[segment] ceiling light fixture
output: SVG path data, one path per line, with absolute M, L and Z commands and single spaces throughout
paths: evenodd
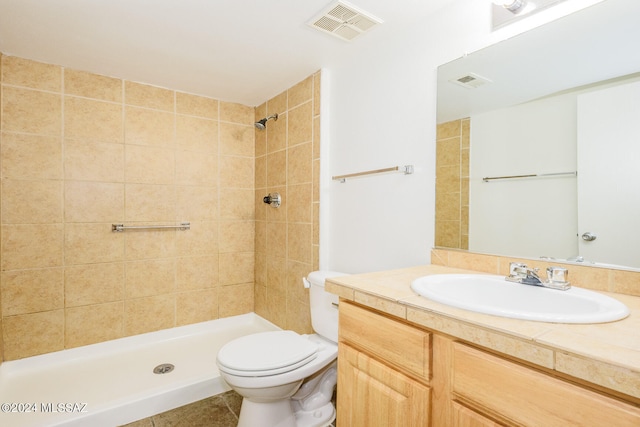
M 515 21 L 531 15 L 551 6 L 564 1 L 565 0 L 491 0 L 492 14 L 492 29 L 495 30 Z

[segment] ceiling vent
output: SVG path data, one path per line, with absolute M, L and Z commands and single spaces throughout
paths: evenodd
M 319 14 L 306 23 L 315 29 L 334 36 L 346 41 L 350 41 L 373 28 L 375 26 L 382 23 L 383 21 L 369 14 L 368 14 L 345 2 L 340 1 L 332 4 Z
M 468 73 L 464 75 L 450 80 L 450 82 L 464 87 L 470 89 L 476 89 L 487 84 L 492 83 L 492 81 L 488 79 L 478 75 L 474 73 Z

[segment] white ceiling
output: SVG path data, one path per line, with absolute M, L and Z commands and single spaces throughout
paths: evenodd
M 305 23 L 334 2 L 327 0 L 0 0 L 0 52 L 72 68 L 155 85 L 253 106 L 258 105 L 320 69 L 337 63 L 341 57 L 357 55 L 360 49 L 368 49 L 405 31 L 408 26 L 417 25 L 445 5 L 456 0 L 350 0 L 350 4 L 383 20 L 382 24 L 351 42 L 346 42 L 308 27 Z

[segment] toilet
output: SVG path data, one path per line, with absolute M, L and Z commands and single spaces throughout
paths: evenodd
M 342 273 L 327 271 L 315 271 L 302 280 L 306 288 L 310 288 L 310 302 L 312 326 L 316 334 L 301 335 L 289 330 L 263 332 L 244 336 L 230 341 L 221 348 L 217 357 L 217 364 L 221 375 L 231 388 L 243 397 L 238 427 L 322 427 L 330 425 L 337 415 L 331 400 L 337 381 L 338 297 L 323 290 L 326 278 L 346 275 Z

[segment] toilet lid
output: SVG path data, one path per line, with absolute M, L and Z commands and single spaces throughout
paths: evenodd
M 218 353 L 217 361 L 221 370 L 228 373 L 241 376 L 261 376 L 274 375 L 290 371 L 308 363 L 316 357 L 318 349 L 317 344 L 292 331 L 273 331 L 253 334 L 238 338 L 226 344 Z

